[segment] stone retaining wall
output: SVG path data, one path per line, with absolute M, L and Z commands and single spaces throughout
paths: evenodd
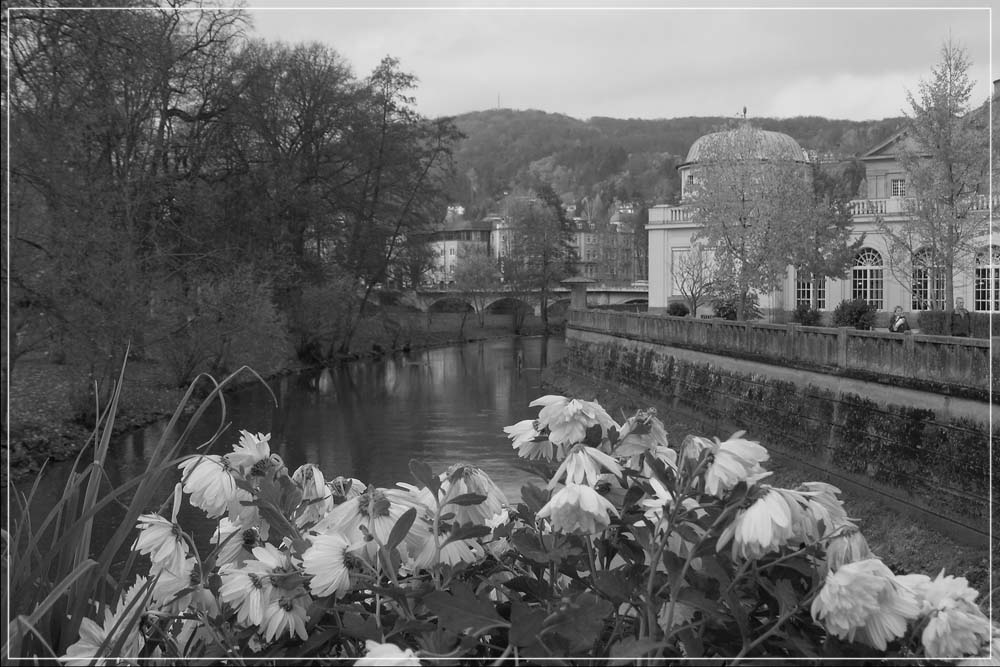
M 572 326 L 567 328 L 566 368 L 600 382 L 637 392 L 678 409 L 708 415 L 732 430 L 743 429 L 775 452 L 815 469 L 836 485 L 876 495 L 892 505 L 919 515 L 961 540 L 982 540 L 989 527 L 990 463 L 989 403 L 982 402 L 756 362 L 593 332 Z M 1000 470 L 1000 461 L 994 452 L 993 460 Z
M 669 316 L 656 314 L 615 312 L 604 310 L 570 310 L 567 314 L 567 326 L 626 338 L 754 360 L 795 368 L 799 368 L 985 401 L 990 400 L 990 368 L 994 367 L 994 397 L 1000 401 L 1000 354 L 991 357 L 990 340 L 855 330 L 847 328 L 806 327 L 795 324 L 769 324 Z

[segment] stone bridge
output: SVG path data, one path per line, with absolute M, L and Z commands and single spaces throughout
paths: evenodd
M 493 312 L 510 307 L 512 304 L 519 303 L 529 307 L 536 316 L 541 316 L 538 289 L 529 292 L 499 289 L 478 294 L 476 299 L 471 299 L 468 292 L 448 287 L 429 287 L 418 290 L 403 291 L 398 303 L 416 308 L 423 312 L 445 307 L 449 304 L 457 304 L 464 303 L 477 312 L 481 304 L 485 312 Z M 648 304 L 648 288 L 644 286 L 610 287 L 594 284 L 586 288 L 587 303 L 589 307 L 628 304 Z M 570 302 L 571 288 L 563 286 L 549 289 L 548 309 L 566 308 Z

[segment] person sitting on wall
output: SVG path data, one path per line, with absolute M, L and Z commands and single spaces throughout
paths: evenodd
M 955 299 L 955 307 L 951 317 L 951 335 L 958 337 L 969 337 L 971 332 L 971 327 L 970 316 L 964 305 L 964 299 L 960 297 Z
M 891 319 L 889 327 L 889 332 L 900 333 L 909 331 L 910 327 L 903 313 L 901 306 L 896 306 Z

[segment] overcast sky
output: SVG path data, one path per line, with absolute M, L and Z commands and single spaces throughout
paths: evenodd
M 256 35 L 268 40 L 323 42 L 340 52 L 359 76 L 369 73 L 386 54 L 399 58 L 403 69 L 418 76 L 417 109 L 432 117 L 498 107 L 545 110 L 577 117 L 664 118 L 687 116 L 736 116 L 746 105 L 749 117 L 786 117 L 809 115 L 859 120 L 897 116 L 907 109 L 906 90 L 915 92 L 939 59 L 941 46 L 949 38 L 965 47 L 973 64 L 974 103 L 987 99 L 993 78 L 1000 76 L 996 53 L 990 53 L 990 15 L 987 3 L 971 3 L 967 9 L 933 7 L 929 2 L 885 3 L 881 9 L 850 7 L 845 3 L 818 9 L 795 8 L 789 4 L 728 2 L 729 8 L 691 8 L 660 2 L 633 3 L 627 8 L 583 3 L 563 6 L 552 3 L 545 9 L 501 3 L 441 1 L 434 4 L 384 3 L 378 8 L 347 8 L 344 2 L 297 0 L 294 5 L 273 0 L 247 0 Z

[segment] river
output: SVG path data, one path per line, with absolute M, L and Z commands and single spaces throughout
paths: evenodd
M 240 429 L 271 434 L 271 450 L 280 454 L 291 472 L 306 461 L 319 465 L 327 479 L 340 475 L 387 487 L 399 481 L 416 483 L 408 471 L 411 458 L 421 459 L 438 473 L 455 463 L 467 461 L 488 473 L 513 503 L 520 499 L 520 489 L 530 476 L 515 466 L 518 460 L 502 427 L 536 415 L 538 410 L 527 405 L 543 393 L 540 380 L 541 370 L 563 356 L 563 338 L 522 337 L 487 340 L 414 352 L 373 361 L 359 361 L 336 368 L 284 376 L 270 381 L 270 392 L 259 384 L 226 394 L 227 431 L 205 452 L 226 454 L 238 440 Z M 166 427 L 164 422 L 130 433 L 113 442 L 106 466 L 110 482 L 116 484 L 140 474 Z M 51 465 L 41 481 L 33 513 L 39 517 L 59 498 L 71 468 L 69 462 Z M 219 423 L 220 411 L 214 409 L 203 416 L 190 441 L 188 453 L 211 436 Z M 113 530 L 116 526 L 113 510 L 99 517 L 96 534 Z M 164 480 L 161 500 L 167 496 L 180 473 Z M 30 484 L 18 488 L 26 492 Z

